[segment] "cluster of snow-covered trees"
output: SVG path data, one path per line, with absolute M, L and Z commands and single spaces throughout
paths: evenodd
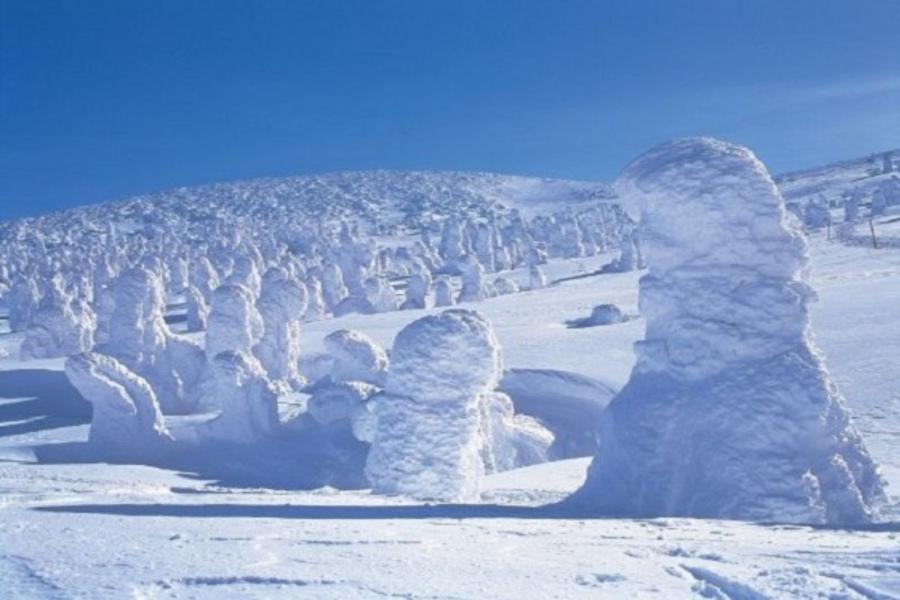
M 359 224 L 343 220 L 334 231 L 325 221 L 267 236 L 245 223 L 211 223 L 197 226 L 200 231 L 168 231 L 154 227 L 127 231 L 120 223 L 86 225 L 30 230 L 18 224 L 7 224 L 6 243 L 0 250 L 0 298 L 8 309 L 10 330 L 27 332 L 22 358 L 67 356 L 106 342 L 120 287 L 128 286 L 126 272 L 141 268 L 157 278 L 163 307 L 184 300 L 187 332 L 205 331 L 219 287 L 241 285 L 258 301 L 264 273 L 282 280 L 261 302 L 261 310 L 274 318 L 280 304 L 288 304 L 307 321 L 357 312 L 363 314 L 451 305 L 519 291 L 521 285 L 503 271 L 527 267 L 531 289 L 547 285 L 541 266 L 550 258 L 587 256 L 605 251 L 621 241 L 622 255 L 612 270 L 628 270 L 639 265 L 630 223 L 618 207 L 604 205 L 525 220 L 516 210 L 483 218 L 450 216 L 423 230 L 418 238 L 387 245 L 360 233 Z M 235 290 L 221 292 L 219 302 L 226 303 Z M 120 304 L 136 300 L 122 295 Z
M 398 334 L 391 356 L 361 331 L 338 330 L 324 339 L 328 364 L 313 383 L 299 374 L 299 332 L 304 296 L 283 272 L 262 276 L 259 300 L 254 304 L 252 292 L 241 283 L 223 284 L 213 293 L 205 349 L 168 330 L 160 309 L 161 281 L 146 269 L 131 269 L 124 293 L 134 302 L 114 316 L 108 342 L 95 351 L 76 354 L 66 361 L 66 372 L 71 382 L 94 406 L 89 442 L 100 457 L 110 460 L 152 462 L 175 443 L 162 415 L 213 412 L 192 442 L 217 441 L 250 444 L 275 438 L 315 434 L 353 436 L 367 454 L 364 473 L 376 491 L 432 499 L 455 500 L 474 498 L 483 474 L 546 461 L 555 436 L 534 419 L 514 413 L 511 399 L 496 390 L 502 371 L 500 348 L 490 324 L 474 311 L 455 309 L 415 321 Z M 306 409 L 290 419 L 280 416 L 278 400 L 300 389 L 307 395 Z
M 841 224 L 838 231 L 851 232 L 854 224 L 868 217 L 876 217 L 884 214 L 889 210 L 900 205 L 900 175 L 891 171 L 886 171 L 863 186 L 861 185 L 843 193 L 840 198 L 827 199 L 822 193 L 802 203 L 794 202 L 787 205 L 788 210 L 796 215 L 805 228 L 812 230 L 821 229 L 830 224 Z M 832 209 L 840 210 L 841 214 L 836 218 L 832 214 Z
M 511 399 L 497 390 L 502 371 L 501 349 L 490 323 L 474 311 L 453 308 L 415 320 L 397 335 L 390 353 L 360 331 L 339 330 L 324 339 L 327 356 L 305 369 L 300 353 L 303 322 L 348 314 L 446 307 L 519 291 L 520 285 L 505 272 L 527 267 L 531 290 L 548 284 L 541 266 L 550 258 L 577 258 L 620 247 L 620 255 L 603 270 L 616 273 L 650 266 L 640 283 L 640 309 L 648 324 L 631 378 L 605 411 L 595 459 L 584 486 L 569 503 L 608 515 L 717 517 L 783 521 L 844 523 L 870 521 L 884 495 L 883 483 L 811 339 L 807 305 L 815 295 L 801 277 L 807 262 L 804 239 L 765 167 L 747 149 L 710 139 L 687 139 L 659 146 L 629 165 L 617 184 L 623 200 L 640 206 L 639 228 L 617 207 L 603 206 L 526 219 L 515 211 L 474 216 L 452 215 L 425 227 L 416 239 L 380 240 L 364 235 L 352 221 L 288 226 L 269 235 L 226 219 L 170 233 L 161 228 L 126 231 L 114 224 L 60 230 L 50 237 L 19 229 L 0 253 L 0 288 L 12 331 L 24 331 L 21 358 L 68 357 L 66 372 L 73 385 L 95 406 L 89 441 L 100 455 L 112 460 L 150 461 L 177 443 L 163 415 L 209 413 L 194 441 L 250 444 L 297 435 L 350 439 L 364 454 L 359 473 L 378 492 L 449 501 L 476 499 L 482 475 L 547 460 L 554 437 L 538 420 L 515 413 Z M 888 177 L 871 200 L 871 213 L 900 201 L 900 182 Z M 830 217 L 828 204 L 811 202 L 802 214 L 807 226 L 823 226 Z M 614 306 L 602 305 L 581 326 L 621 322 L 625 317 Z M 174 332 L 165 318 L 182 301 L 186 333 Z M 857 220 L 862 197 L 854 194 L 844 205 L 847 222 Z M 288 416 L 279 406 L 285 398 L 303 398 L 303 407 Z

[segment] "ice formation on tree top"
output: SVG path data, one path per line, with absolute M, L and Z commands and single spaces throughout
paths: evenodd
M 31 317 L 20 352 L 22 360 L 62 357 L 89 351 L 94 343 L 94 332 L 97 326 L 96 316 L 87 303 L 78 297 L 68 293 L 61 278 L 57 276 L 50 280 L 44 295 Z
M 677 140 L 653 149 L 626 167 L 618 182 L 623 196 L 641 209 L 641 238 L 650 271 L 640 281 L 640 308 L 647 321 L 645 339 L 636 344 L 637 361 L 629 381 L 612 402 L 603 417 L 598 451 L 584 485 L 569 501 L 600 513 L 623 516 L 685 516 L 791 522 L 850 523 L 870 521 L 883 494 L 882 482 L 811 339 L 807 305 L 815 295 L 799 277 L 807 261 L 805 241 L 786 214 L 782 197 L 765 168 L 748 149 L 709 138 Z
M 236 351 L 252 354 L 253 349 L 260 340 L 264 331 L 263 321 L 256 307 L 252 291 L 241 285 L 223 284 L 214 291 L 207 321 L 206 342 L 206 355 L 210 361 L 221 352 Z
M 384 349 L 368 336 L 362 332 L 354 330 L 338 330 L 325 337 L 323 342 L 327 353 L 333 357 L 334 361 L 331 373 L 331 378 L 334 382 L 357 381 L 380 386 L 384 385 L 389 362 L 388 357 Z

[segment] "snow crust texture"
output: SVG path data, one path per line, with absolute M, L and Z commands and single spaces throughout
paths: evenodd
M 586 483 L 570 500 L 604 514 L 638 516 L 682 516 L 818 523 L 855 523 L 871 521 L 884 494 L 882 481 L 811 339 L 807 305 L 815 296 L 800 276 L 807 263 L 805 240 L 786 215 L 783 200 L 764 166 L 747 149 L 710 138 L 676 140 L 653 149 L 626 167 L 617 184 L 621 194 L 641 210 L 641 237 L 650 271 L 640 280 L 640 308 L 647 321 L 645 339 L 636 343 L 637 360 L 631 378 L 604 413 L 598 450 Z

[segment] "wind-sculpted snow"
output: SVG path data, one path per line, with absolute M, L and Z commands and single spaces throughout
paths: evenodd
M 261 363 L 272 381 L 288 389 L 298 390 L 305 385 L 305 380 L 300 374 L 298 368 L 300 356 L 300 341 L 302 317 L 306 310 L 307 299 L 305 286 L 291 278 L 283 269 L 276 268 L 268 271 L 263 279 L 261 295 L 257 307 L 263 322 L 263 334 L 253 352 Z
M 481 396 L 492 391 L 498 382 L 501 368 L 499 344 L 489 324 L 474 311 L 450 310 L 438 315 L 421 318 L 402 330 L 395 341 L 384 395 L 375 406 L 376 429 L 365 471 L 376 492 L 405 494 L 415 497 L 450 501 L 472 499 L 478 496 L 480 479 L 485 470 L 480 454 L 483 443 L 480 410 Z
M 371 399 L 365 409 L 354 416 L 354 429 L 359 439 L 372 441 L 365 471 L 375 491 L 389 494 L 398 493 L 426 499 L 463 500 L 477 497 L 480 478 L 484 474 L 546 461 L 554 436 L 534 419 L 514 414 L 512 401 L 506 395 L 495 391 L 502 371 L 500 347 L 492 326 L 477 312 L 466 310 L 449 310 L 437 315 L 424 317 L 410 324 L 399 333 L 394 344 L 384 392 Z
M 204 385 L 213 390 L 222 414 L 208 423 L 209 433 L 212 437 L 238 443 L 246 443 L 270 437 L 275 433 L 279 425 L 277 402 L 277 392 L 268 379 L 262 365 L 252 355 L 239 351 L 223 351 L 212 358 L 208 381 Z
M 203 350 L 189 339 L 171 332 L 164 320 L 165 307 L 163 286 L 159 277 L 143 268 L 133 268 L 122 273 L 112 284 L 115 297 L 115 306 L 109 322 L 108 341 L 97 349 L 113 357 L 147 381 L 155 393 L 164 413 L 173 414 L 188 414 L 195 408 L 193 389 L 202 372 L 204 361 Z
M 111 357 L 96 353 L 85 353 L 70 357 L 66 363 L 65 369 L 68 379 L 84 398 L 88 399 L 94 407 L 89 436 L 89 443 L 97 454 L 105 460 L 125 460 L 152 461 L 172 438 L 167 430 L 155 395 L 148 382 Z
M 21 350 L 22 360 L 63 357 L 88 351 L 94 346 L 94 332 L 97 327 L 96 315 L 85 301 L 68 293 L 61 278 L 57 276 L 50 281 L 47 289 L 36 310 L 30 317 L 30 321 Z
M 373 340 L 363 332 L 352 330 L 338 330 L 325 337 L 324 344 L 326 351 L 333 357 L 334 361 L 331 372 L 331 379 L 336 382 L 354 381 L 367 383 L 379 386 L 384 386 L 389 362 L 386 352 Z
M 254 348 L 260 341 L 264 332 L 263 320 L 256 306 L 252 291 L 241 285 L 223 284 L 214 291 L 207 323 L 206 340 L 206 355 L 210 361 L 221 352 L 236 351 L 251 354 Z
M 881 480 L 811 339 L 807 306 L 815 294 L 799 277 L 808 262 L 804 238 L 785 214 L 783 200 L 764 166 L 747 149 L 708 138 L 681 140 L 658 146 L 629 165 L 619 179 L 619 190 L 641 211 L 641 236 L 650 270 L 640 281 L 640 308 L 647 321 L 645 339 L 636 344 L 637 362 L 628 383 L 610 404 L 602 423 L 599 447 L 586 484 L 571 500 L 604 514 L 643 516 L 687 516 L 815 523 L 857 523 L 871 520 L 884 493 Z

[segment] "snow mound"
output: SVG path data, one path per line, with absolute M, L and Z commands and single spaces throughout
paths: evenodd
M 586 483 L 570 500 L 602 514 L 637 516 L 683 516 L 791 522 L 859 523 L 872 520 L 884 494 L 882 482 L 811 339 L 807 305 L 815 295 L 799 277 L 808 262 L 804 238 L 786 215 L 783 200 L 764 166 L 748 149 L 709 138 L 679 140 L 656 147 L 626 167 L 618 182 L 621 192 L 640 209 L 642 239 L 650 271 L 640 281 L 640 308 L 647 321 L 645 339 L 636 343 L 637 361 L 629 381 L 604 413 L 597 453 Z

